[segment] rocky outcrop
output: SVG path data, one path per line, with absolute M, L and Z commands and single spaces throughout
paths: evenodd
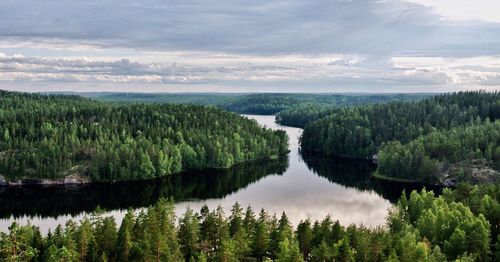
M 29 179 L 31 178 L 20 179 L 13 181 L 7 181 L 4 177 L 0 175 L 0 186 L 12 186 L 35 185 L 63 185 L 80 184 L 84 184 L 92 182 L 88 177 L 83 176 L 74 174 L 67 176 L 63 178 L 53 179 Z
M 90 183 L 91 181 L 86 177 L 79 175 L 69 175 L 64 178 L 64 184 L 81 184 Z
M 75 166 L 73 167 L 60 175 L 60 178 L 50 179 L 30 178 L 30 176 L 36 177 L 36 171 L 34 170 L 31 172 L 27 172 L 26 177 L 15 180 L 7 180 L 4 176 L 0 175 L 0 187 L 11 186 L 39 185 L 71 185 L 84 184 L 92 182 L 88 176 L 82 175 L 86 173 L 86 167 L 82 166 Z
M 484 160 L 475 159 L 456 163 L 445 166 L 440 174 L 439 180 L 443 186 L 455 186 L 461 182 L 467 182 L 472 184 L 489 183 L 495 183 L 500 181 L 500 171 L 492 168 L 493 165 Z

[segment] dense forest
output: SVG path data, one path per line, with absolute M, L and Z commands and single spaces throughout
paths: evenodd
M 0 260 L 5 261 L 272 261 L 454 261 L 487 261 L 500 259 L 500 243 L 498 239 L 498 228 L 500 216 L 500 187 L 495 185 L 476 187 L 464 185 L 453 191 L 447 189 L 442 196 L 436 197 L 431 191 L 413 191 L 408 197 L 404 194 L 388 215 L 386 226 L 375 228 L 351 225 L 346 227 L 328 217 L 320 221 L 302 221 L 295 227 L 291 225 L 285 213 L 278 217 L 262 210 L 256 215 L 250 206 L 245 210 L 236 202 L 228 217 L 222 208 L 210 210 L 205 206 L 198 212 L 188 209 L 180 218 L 176 218 L 172 202 L 163 200 L 143 211 L 127 213 L 119 226 L 112 217 L 102 217 L 97 213 L 78 222 L 69 222 L 64 226 L 59 226 L 44 237 L 36 226 L 19 226 L 13 222 L 8 233 L 0 233 Z
M 461 92 L 457 93 L 440 95 L 417 102 L 403 102 L 399 101 L 381 104 L 357 106 L 337 109 L 327 116 L 309 124 L 305 127 L 301 142 L 302 147 L 307 150 L 320 152 L 330 155 L 368 158 L 375 154 L 383 142 L 398 141 L 402 143 L 407 143 L 421 135 L 428 134 L 436 130 L 447 129 L 476 121 L 483 121 L 488 118 L 492 121 L 500 117 L 500 93 L 472 92 Z
M 400 101 L 381 104 L 332 109 L 323 117 L 306 125 L 301 140 L 301 145 L 304 150 L 319 152 L 329 155 L 359 158 L 370 158 L 374 155 L 379 165 L 376 175 L 382 178 L 388 178 L 453 185 L 460 181 L 499 181 L 500 142 L 499 123 L 495 122 L 500 116 L 500 93 L 479 92 L 463 92 L 441 95 L 425 99 L 421 101 L 405 102 Z M 310 113 L 313 119 L 322 112 Z M 472 168 L 481 170 L 473 175 Z
M 227 93 L 182 93 L 178 94 L 158 93 L 76 93 L 76 94 L 107 102 L 129 102 L 152 103 L 187 104 L 213 105 L 222 108 L 226 110 L 244 114 L 252 114 L 269 115 L 276 114 L 283 111 L 287 111 L 286 116 L 293 114 L 293 117 L 299 117 L 305 113 L 304 111 L 294 113 L 297 109 L 314 107 L 321 110 L 325 110 L 341 106 L 378 103 L 393 101 L 411 101 L 418 100 L 431 96 L 428 94 L 379 94 L 375 95 L 371 94 L 323 94 L 279 93 L 242 94 L 238 93 L 233 94 Z M 295 126 L 292 122 L 288 123 L 283 120 L 283 124 Z
M 426 94 L 396 94 L 392 95 L 388 94 L 383 95 L 359 95 L 355 96 L 343 95 L 326 95 L 322 96 L 310 103 L 304 103 L 282 110 L 276 114 L 276 122 L 284 125 L 303 128 L 309 123 L 331 114 L 340 108 L 348 106 L 365 105 L 390 102 L 399 101 L 417 101 L 431 96 Z
M 310 98 L 305 97 L 301 97 L 296 95 L 282 94 L 255 94 L 243 96 L 237 100 L 226 104 L 222 104 L 221 107 L 227 110 L 240 113 L 252 114 L 271 115 L 288 108 L 290 108 L 299 105 Z
M 75 96 L 30 94 L 0 91 L 0 174 L 10 180 L 28 178 L 51 179 L 75 175 L 88 177 L 93 180 L 119 180 L 140 179 L 158 177 L 191 169 L 197 169 L 209 167 L 220 168 L 229 167 L 236 163 L 265 158 L 274 158 L 288 151 L 288 137 L 284 131 L 274 131 L 260 127 L 257 122 L 217 108 L 191 105 L 145 104 L 109 104 Z
M 276 122 L 282 125 L 303 128 L 309 123 L 329 115 L 336 111 L 337 107 L 332 105 L 326 106 L 327 105 L 309 104 L 299 105 L 282 111 L 276 114 Z
M 378 175 L 395 178 L 432 183 L 441 182 L 435 180 L 454 179 L 464 181 L 470 181 L 476 179 L 499 180 L 500 172 L 488 169 L 484 167 L 500 170 L 500 120 L 493 122 L 488 120 L 481 122 L 475 122 L 471 125 L 461 126 L 446 130 L 437 130 L 417 138 L 406 144 L 402 144 L 398 141 L 390 142 L 382 146 L 378 154 Z M 473 178 L 472 168 L 483 169 L 482 178 Z

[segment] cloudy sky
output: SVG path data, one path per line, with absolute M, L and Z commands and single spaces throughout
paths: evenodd
M 471 89 L 500 90 L 500 0 L 232 0 L 93 0 L 79 1 L 57 0 L 0 0 L 0 88 L 23 91 L 124 91 L 147 92 L 345 92 L 435 92 Z

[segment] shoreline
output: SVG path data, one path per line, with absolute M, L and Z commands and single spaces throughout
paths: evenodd
M 270 160 L 275 160 L 286 156 L 290 153 L 290 149 L 286 153 L 270 156 L 260 158 L 236 163 L 228 167 L 207 167 L 199 169 L 191 169 L 161 176 L 142 179 L 107 180 L 92 180 L 86 176 L 76 175 L 71 175 L 64 177 L 52 179 L 34 178 L 24 178 L 11 181 L 7 180 L 4 176 L 0 174 L 0 188 L 17 187 L 47 187 L 74 186 L 94 184 L 104 184 L 108 183 L 110 184 L 123 182 L 146 181 L 167 177 L 175 175 L 180 175 L 192 172 L 199 172 L 211 170 L 224 170 L 238 167 L 239 166 L 247 164 Z

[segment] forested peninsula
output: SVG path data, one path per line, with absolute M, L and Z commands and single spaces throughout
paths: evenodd
M 275 131 L 260 127 L 256 122 L 218 108 L 194 105 L 144 104 L 139 103 L 127 104 L 110 104 L 76 96 L 34 94 L 0 91 L 0 183 L 20 183 L 24 181 L 42 180 L 46 182 L 70 180 L 78 182 L 87 181 L 104 181 L 145 179 L 159 177 L 192 169 L 213 168 L 226 168 L 239 163 L 266 158 L 274 158 L 288 152 L 288 137 L 284 131 Z
M 399 101 L 382 104 L 356 106 L 343 108 L 331 108 L 326 115 L 316 120 L 316 116 L 324 111 L 311 113 L 312 119 L 306 124 L 300 141 L 303 149 L 322 153 L 328 155 L 358 158 L 373 158 L 379 163 L 376 175 L 382 178 L 443 184 L 454 184 L 458 181 L 480 182 L 500 179 L 500 134 L 499 130 L 500 108 L 500 92 L 463 92 L 440 95 L 415 102 L 409 101 Z

